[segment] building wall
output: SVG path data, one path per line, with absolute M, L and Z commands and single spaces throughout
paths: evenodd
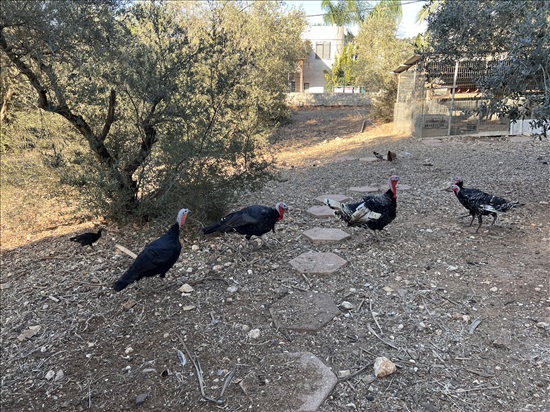
M 344 27 L 334 26 L 309 26 L 307 31 L 303 34 L 305 39 L 310 40 L 312 47 L 307 59 L 304 63 L 303 70 L 304 93 L 324 93 L 327 81 L 323 72 L 325 71 L 331 71 L 336 57 L 340 54 L 344 46 L 344 40 L 345 36 Z M 296 86 L 294 91 L 299 92 L 299 74 L 294 76 Z

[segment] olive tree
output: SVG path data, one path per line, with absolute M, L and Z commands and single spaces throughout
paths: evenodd
M 391 72 L 414 52 L 410 41 L 397 38 L 397 31 L 398 21 L 390 10 L 381 5 L 362 24 L 356 38 L 357 58 L 354 67 L 357 83 L 364 85 L 366 91 L 375 94 L 373 102 L 373 116 L 379 120 L 388 121 L 393 118 L 393 109 L 397 94 L 397 77 Z
M 303 18 L 278 13 L 277 2 L 267 2 L 273 9 L 261 10 L 242 8 L 248 2 L 175 2 L 163 1 L 127 2 L 120 0 L 92 0 L 84 2 L 45 0 L 21 3 L 13 0 L 5 0 L 0 25 L 0 51 L 28 80 L 38 98 L 38 107 L 61 116 L 77 130 L 90 155 L 79 153 L 73 157 L 70 180 L 82 187 L 93 207 L 110 217 L 123 219 L 131 215 L 153 216 L 183 205 L 195 209 L 195 216 L 219 215 L 235 196 L 238 189 L 248 187 L 266 178 L 270 163 L 262 151 L 262 144 L 274 118 L 284 115 L 281 110 L 286 82 L 267 84 L 267 77 L 281 78 L 278 70 L 288 68 L 294 61 L 269 65 L 280 57 L 261 54 L 262 50 L 252 47 L 254 32 L 250 27 L 241 34 L 234 25 L 236 21 L 247 22 L 247 17 L 263 16 L 260 24 L 287 27 L 298 24 Z M 297 30 L 287 30 L 278 45 L 289 49 L 282 59 L 293 59 L 302 43 Z M 236 19 L 234 10 L 240 10 L 245 15 Z

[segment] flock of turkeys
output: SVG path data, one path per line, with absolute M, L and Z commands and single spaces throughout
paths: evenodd
M 180 228 L 185 223 L 189 210 L 184 208 L 178 212 L 176 223 L 172 225 L 164 235 L 145 246 L 126 271 L 113 285 L 114 291 L 121 291 L 131 284 L 143 278 L 158 275 L 163 278 L 179 257 L 182 248 L 179 238 Z M 389 188 L 384 194 L 364 196 L 361 200 L 351 203 L 343 203 L 330 199 L 325 199 L 324 203 L 335 211 L 335 215 L 349 226 L 363 227 L 373 230 L 375 234 L 383 229 L 394 220 L 397 214 L 397 188 L 399 176 L 390 176 L 389 181 Z M 245 236 L 248 241 L 253 236 L 260 237 L 270 231 L 275 231 L 275 224 L 283 219 L 287 207 L 285 203 L 279 201 L 274 208 L 261 205 L 253 205 L 228 214 L 217 222 L 202 229 L 203 234 L 236 232 Z M 462 177 L 455 177 L 452 189 L 460 203 L 466 208 L 472 218 L 470 227 L 477 216 L 478 222 L 477 233 L 482 223 L 482 216 L 493 216 L 492 226 L 495 222 L 499 212 L 505 212 L 515 207 L 522 206 L 520 202 L 510 202 L 500 197 L 491 195 L 477 189 L 463 187 Z M 90 232 L 69 238 L 83 246 L 91 245 L 101 238 L 102 228 L 96 233 Z

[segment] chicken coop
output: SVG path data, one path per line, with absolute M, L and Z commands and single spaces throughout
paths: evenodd
M 508 134 L 510 127 L 509 121 L 499 117 L 490 111 L 489 101 L 484 99 L 478 89 L 476 80 L 480 78 L 488 69 L 486 62 L 474 61 L 460 61 L 453 64 L 438 62 L 423 61 L 421 66 L 421 56 L 415 55 L 399 66 L 393 72 L 398 75 L 398 90 L 396 103 L 394 111 L 394 124 L 397 131 L 411 134 L 416 137 L 431 137 L 470 134 L 494 135 Z M 426 73 L 430 73 L 429 78 Z

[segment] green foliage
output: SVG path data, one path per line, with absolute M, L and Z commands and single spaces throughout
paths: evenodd
M 323 0 L 320 5 L 325 12 L 324 21 L 326 25 L 346 26 L 363 23 L 369 16 L 376 14 L 379 10 L 384 9 L 385 13 L 389 13 L 397 22 L 401 17 L 401 0 L 380 0 L 375 2 L 368 0 Z
M 356 39 L 358 58 L 355 66 L 357 83 L 365 86 L 365 91 L 377 94 L 373 100 L 372 113 L 379 120 L 390 121 L 393 117 L 393 109 L 397 92 L 397 77 L 390 71 L 394 69 L 413 53 L 413 46 L 406 40 L 397 39 L 397 23 L 391 11 L 378 8 L 361 26 Z
M 352 43 L 345 45 L 341 53 L 334 62 L 332 70 L 330 73 L 325 70 L 325 76 L 327 80 L 327 90 L 332 91 L 334 86 L 356 85 L 356 58 L 357 48 L 355 43 Z
M 426 51 L 433 62 L 438 60 L 450 63 L 462 59 L 482 62 L 487 65 L 488 70 L 477 80 L 484 97 L 490 99 L 492 111 L 513 121 L 525 117 L 534 117 L 539 126 L 546 124 L 550 121 L 550 2 L 542 0 L 488 0 L 482 2 L 432 1 L 432 12 L 428 18 L 428 29 L 430 44 Z
M 78 186 L 88 207 L 107 217 L 122 221 L 139 216 L 146 218 L 169 214 L 183 206 L 193 209 L 195 219 L 209 219 L 227 209 L 239 190 L 252 188 L 269 176 L 271 160 L 263 152 L 273 123 L 285 117 L 284 94 L 287 73 L 293 71 L 297 58 L 306 52 L 300 36 L 306 24 L 301 13 L 285 13 L 280 2 L 254 2 L 243 10 L 240 2 L 135 2 L 91 0 L 86 2 L 45 1 L 25 5 L 18 10 L 13 0 L 2 11 L 0 47 L 3 55 L 23 73 L 39 98 L 39 107 L 65 118 L 78 133 L 65 136 L 67 142 L 80 147 L 71 151 L 59 146 L 50 155 L 50 164 L 64 171 L 63 181 Z M 277 30 L 276 40 L 271 34 Z

